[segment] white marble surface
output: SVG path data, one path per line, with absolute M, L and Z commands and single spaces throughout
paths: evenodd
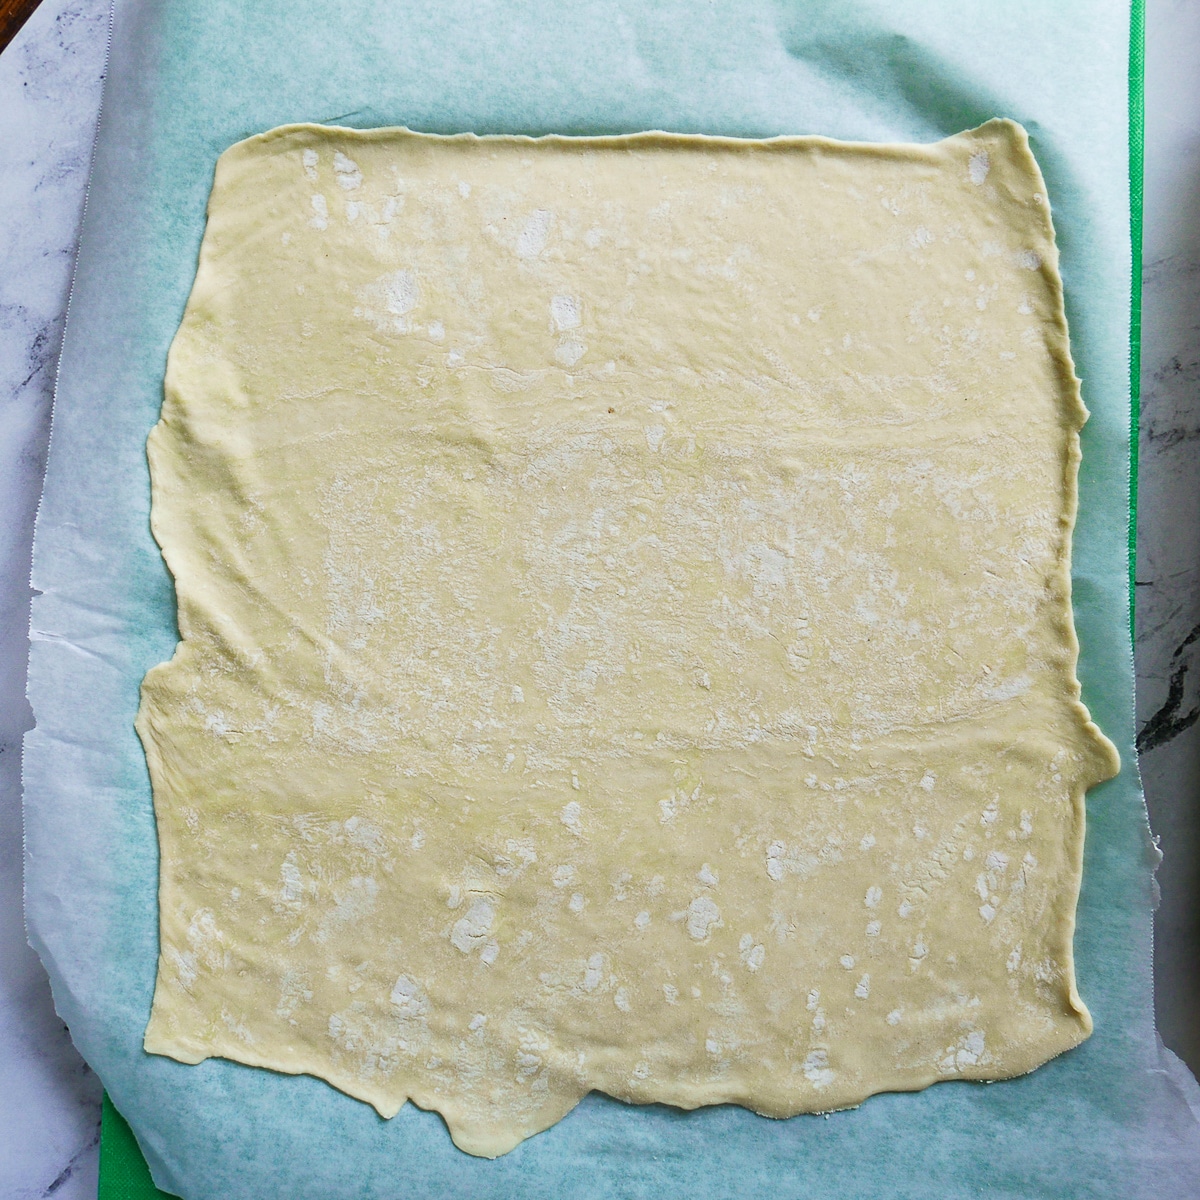
M 100 1085 L 72 1048 L 67 1031 L 53 1011 L 45 973 L 25 941 L 20 905 L 19 755 L 21 734 L 32 723 L 24 695 L 30 539 L 46 444 L 49 403 L 98 104 L 109 0 L 46 0 L 0 59 L 0 1200 L 91 1200 L 95 1195 Z M 1200 185 L 1200 0 L 1148 0 L 1145 305 L 1139 528 L 1138 710 L 1143 772 L 1154 826 L 1164 849 L 1156 963 L 1160 1028 L 1167 1044 L 1200 1070 L 1200 727 Z
M 1165 857 L 1157 875 L 1162 899 L 1156 918 L 1156 1009 L 1161 1038 L 1200 1075 L 1200 673 L 1200 69 L 1200 4 L 1193 0 L 1150 0 L 1147 13 L 1145 213 L 1143 293 L 1142 415 L 1140 443 L 1136 650 L 1140 763 L 1153 828 Z
M 33 719 L 24 696 L 29 612 L 29 560 L 32 525 L 44 462 L 50 399 L 99 100 L 108 21 L 108 0 L 47 0 L 0 58 L 0 1199 L 95 1200 L 101 1087 L 71 1044 L 67 1029 L 53 1011 L 46 973 L 25 939 L 21 902 L 20 744 Z

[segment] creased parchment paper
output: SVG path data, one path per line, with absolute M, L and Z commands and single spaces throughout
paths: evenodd
M 358 1 L 339 5 L 121 0 L 57 395 L 51 451 L 36 541 L 30 692 L 38 728 L 25 741 L 29 932 L 51 972 L 59 1012 L 136 1132 L 160 1186 L 192 1198 L 470 1196 L 969 1196 L 1185 1196 L 1196 1191 L 1195 1084 L 1155 1042 L 1150 980 L 1151 847 L 1133 763 L 1131 666 L 1127 630 L 1128 402 L 1127 9 L 1105 2 L 989 4 L 627 4 L 407 7 Z M 311 1076 L 286 1076 L 215 1059 L 190 1067 L 142 1050 L 156 972 L 158 864 L 149 777 L 133 724 L 146 671 L 171 657 L 178 639 L 173 588 L 150 530 L 146 437 L 159 417 L 166 357 L 192 284 L 216 158 L 237 140 L 301 119 L 363 127 L 399 125 L 440 133 L 593 134 L 659 129 L 750 137 L 805 133 L 876 142 L 932 142 L 1000 115 L 1023 123 L 1044 174 L 1056 228 L 1073 356 L 1091 416 L 1081 433 L 1080 506 L 1071 567 L 1084 703 L 1122 752 L 1123 774 L 1091 791 L 1075 947 L 1077 982 L 1096 1026 L 1088 1041 L 1027 1076 L 997 1086 L 945 1083 L 916 1094 L 875 1096 L 852 1112 L 771 1122 L 735 1106 L 633 1108 L 593 1092 L 560 1123 L 491 1163 L 459 1152 L 438 1115 L 407 1106 L 389 1121 Z

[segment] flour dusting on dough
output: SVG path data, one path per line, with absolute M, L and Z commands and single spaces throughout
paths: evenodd
M 193 1064 L 211 1056 L 322 1078 L 390 1118 L 407 1100 L 441 1113 L 460 1148 L 495 1157 L 562 1118 L 593 1088 L 634 1103 L 739 1104 L 774 1117 L 853 1106 L 874 1092 L 1023 1074 L 1089 1034 L 1070 956 L 1087 786 L 1114 773 L 1115 753 L 1080 705 L 1070 613 L 1069 538 L 1082 407 L 1071 364 L 1046 190 L 1019 126 L 995 122 L 932 146 L 853 146 L 808 139 L 485 139 L 290 127 L 236 145 L 219 162 L 200 272 L 170 356 L 163 418 L 150 438 L 154 528 L 178 588 L 182 640 L 172 661 L 148 672 L 138 722 L 151 772 L 161 848 L 160 966 L 145 1047 Z

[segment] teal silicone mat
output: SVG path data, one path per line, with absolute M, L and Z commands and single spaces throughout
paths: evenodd
M 336 7 L 278 0 L 124 0 L 119 4 L 105 104 L 58 387 L 47 486 L 37 531 L 30 694 L 38 724 L 25 746 L 29 926 L 53 979 L 57 1006 L 108 1089 L 101 1179 L 104 1197 L 154 1195 L 118 1109 L 162 1187 L 191 1199 L 708 1196 L 849 1197 L 1168 1197 L 1200 1194 L 1196 1127 L 1180 1077 L 1156 1044 L 1149 981 L 1153 850 L 1135 769 L 1128 615 L 1131 331 L 1131 165 L 1140 136 L 1129 8 L 1108 0 L 879 3 L 696 2 L 555 4 L 542 0 L 424 6 L 357 0 Z M 774 1123 L 726 1106 L 685 1114 L 661 1106 L 635 1110 L 594 1094 L 562 1123 L 493 1163 L 454 1150 L 438 1117 L 409 1107 L 389 1123 L 321 1083 L 213 1061 L 191 1068 L 140 1051 L 155 971 L 157 857 L 149 787 L 131 721 L 145 668 L 169 656 L 175 641 L 173 592 L 149 532 L 144 437 L 158 415 L 165 355 L 191 284 L 214 160 L 233 140 L 286 121 L 408 126 L 433 131 L 601 133 L 653 128 L 752 136 L 807 132 L 860 140 L 934 140 L 999 115 L 1028 127 L 1056 215 L 1074 353 L 1089 407 L 1073 572 L 1085 700 L 1126 760 L 1122 776 L 1089 794 L 1085 879 L 1076 942 L 1080 987 L 1097 1021 L 1093 1039 L 1024 1079 L 990 1087 L 946 1083 L 919 1094 L 877 1096 L 853 1112 Z

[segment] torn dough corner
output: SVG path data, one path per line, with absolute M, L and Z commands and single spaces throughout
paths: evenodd
M 190 1063 L 214 1056 L 324 1080 L 391 1117 L 407 1100 L 441 1113 L 462 1150 L 493 1157 L 557 1122 L 592 1088 L 633 1103 L 739 1104 L 772 1117 L 853 1106 L 875 1092 L 1024 1074 L 1089 1035 L 1071 959 L 1087 788 L 1117 772 L 1117 754 L 1081 705 L 1069 590 L 1082 403 L 1071 360 L 1046 189 L 1020 126 L 998 120 L 934 145 L 863 145 L 807 137 L 752 141 L 656 134 L 591 139 L 454 136 L 290 126 L 239 143 L 220 158 L 194 290 L 169 358 L 163 414 L 150 439 L 154 531 L 177 585 L 180 644 L 146 676 L 138 725 L 150 766 L 161 848 L 161 957 L 145 1048 Z

